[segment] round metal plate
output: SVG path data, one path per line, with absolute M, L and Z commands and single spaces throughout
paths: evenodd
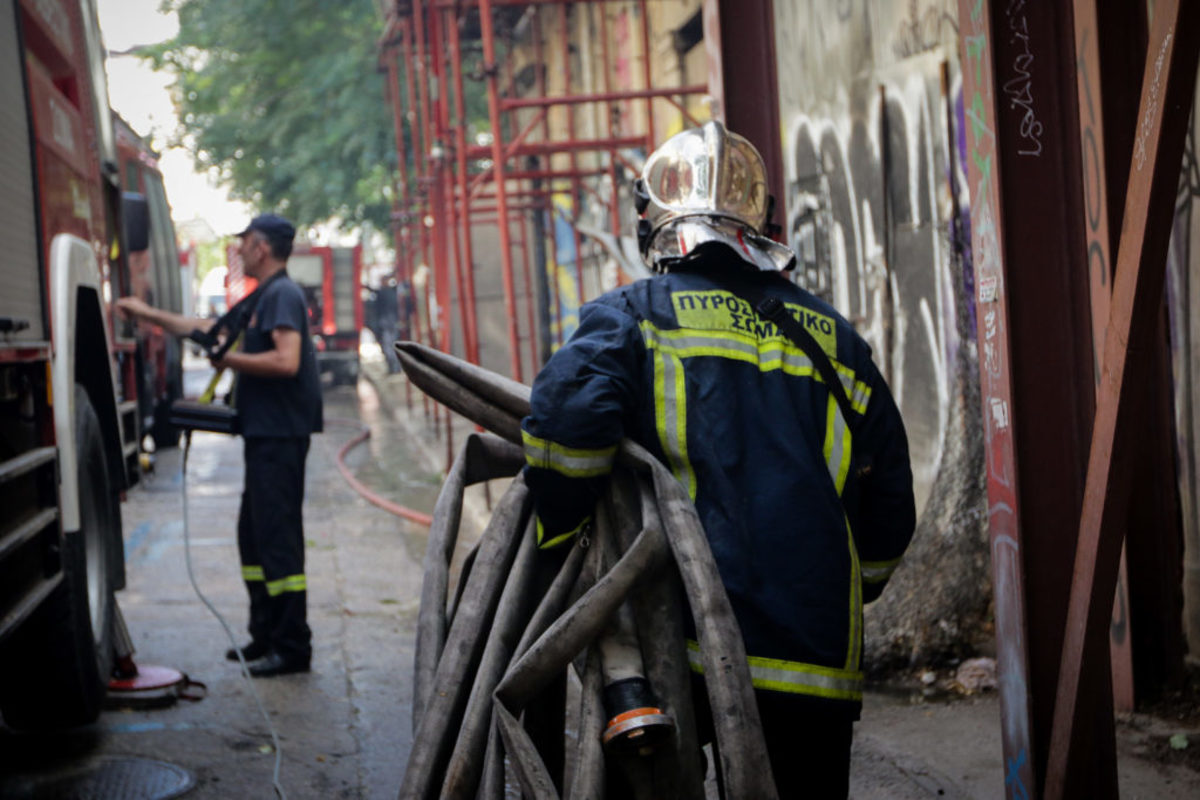
M 58 798 L 71 798 L 75 800 L 166 800 L 180 796 L 194 786 L 195 778 L 189 771 L 171 763 L 135 757 L 104 756 L 92 759 L 84 764 L 44 775 L 30 776 L 9 776 L 0 780 L 0 795 L 11 800 L 50 800 Z
M 160 690 L 178 686 L 184 679 L 183 674 L 177 670 L 167 667 L 152 665 L 138 665 L 138 674 L 130 678 L 123 679 L 113 678 L 109 684 L 109 691 L 131 692 Z

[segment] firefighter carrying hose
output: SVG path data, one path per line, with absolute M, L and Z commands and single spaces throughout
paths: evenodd
M 907 439 L 898 409 L 863 340 L 837 311 L 784 277 L 795 264 L 793 252 L 765 237 L 769 204 L 763 160 L 747 140 L 711 122 L 668 139 L 647 161 L 637 187 L 640 252 L 658 275 L 608 293 L 583 306 L 577 333 L 549 360 L 533 385 L 531 415 L 523 421 L 526 479 L 535 500 L 540 547 L 555 548 L 584 533 L 621 438 L 627 436 L 651 450 L 686 487 L 697 509 L 744 638 L 774 777 L 781 797 L 847 797 L 852 726 L 862 710 L 862 604 L 878 598 L 913 535 L 915 514 Z M 643 677 L 605 665 L 605 674 L 622 676 L 605 690 L 606 710 L 614 721 L 634 709 L 655 710 L 654 696 Z M 694 671 L 700 667 L 695 636 L 688 642 Z

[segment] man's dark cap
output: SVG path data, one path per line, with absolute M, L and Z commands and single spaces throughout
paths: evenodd
M 258 232 L 271 243 L 282 242 L 289 244 L 293 242 L 295 235 L 295 227 L 286 219 L 277 215 L 268 213 L 256 216 L 252 219 L 244 230 L 235 235 L 243 237 L 252 232 Z

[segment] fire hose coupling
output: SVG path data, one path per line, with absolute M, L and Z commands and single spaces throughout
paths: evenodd
M 613 752 L 630 755 L 648 755 L 673 734 L 675 729 L 673 718 L 659 707 L 648 682 L 644 677 L 632 677 L 613 682 L 603 688 L 603 702 L 608 721 L 602 736 L 602 744 Z

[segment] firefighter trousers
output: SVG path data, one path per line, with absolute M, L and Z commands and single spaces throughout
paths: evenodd
M 853 724 L 857 717 L 857 709 L 813 701 L 806 698 L 767 690 L 754 689 L 773 777 L 781 800 L 845 800 L 848 796 Z M 713 743 L 713 766 L 721 797 L 725 796 L 710 710 L 704 691 L 703 679 L 693 674 L 693 700 L 697 715 L 697 727 L 701 743 Z
M 311 657 L 311 632 L 307 623 L 304 536 L 302 518 L 306 458 L 310 442 L 309 437 L 275 438 L 252 437 L 244 439 L 245 481 L 238 521 L 238 542 L 243 574 L 250 600 L 249 631 L 253 641 L 266 644 L 289 660 L 309 661 Z

